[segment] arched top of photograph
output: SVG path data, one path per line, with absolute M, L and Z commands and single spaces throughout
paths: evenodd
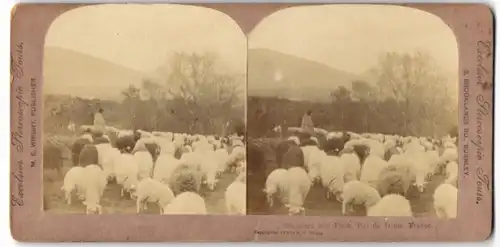
M 286 8 L 273 13 L 259 22 L 249 35 L 249 64 L 255 64 L 249 67 L 249 80 L 253 80 L 248 87 L 249 95 L 261 94 L 269 88 L 273 91 L 286 85 L 298 86 L 304 84 L 311 87 L 289 96 L 293 98 L 303 98 L 307 92 L 317 95 L 312 87 L 318 88 L 333 83 L 331 78 L 336 78 L 337 83 L 350 87 L 349 82 L 353 80 L 373 80 L 372 69 L 392 53 L 397 53 L 391 59 L 405 59 L 404 55 L 415 60 L 428 60 L 434 70 L 440 70 L 446 77 L 454 79 L 452 85 L 453 94 L 457 94 L 458 83 L 455 83 L 458 78 L 458 44 L 452 29 L 438 16 L 415 8 L 389 5 L 336 5 L 301 6 Z M 327 92 L 320 92 L 318 99 L 330 100 Z M 328 75 L 329 80 L 323 81 L 320 77 Z M 293 94 L 288 90 L 283 90 L 282 94 Z M 250 72 L 259 69 L 259 74 Z M 309 76 L 304 78 L 298 74 Z
M 66 12 L 54 21 L 46 37 L 44 51 L 43 125 L 44 210 L 51 213 L 124 214 L 213 214 L 245 215 L 245 102 L 247 49 L 245 36 L 233 19 L 218 11 L 202 7 L 162 4 L 103 4 L 79 8 Z
M 231 116 L 215 125 L 224 126 L 229 119 L 244 120 L 243 115 L 246 75 L 246 37 L 234 20 L 222 12 L 209 8 L 183 5 L 157 4 L 101 4 L 77 8 L 64 13 L 54 20 L 48 31 L 45 39 L 44 60 L 44 94 L 46 102 L 55 102 L 60 98 L 68 98 L 66 105 L 74 105 L 82 103 L 80 108 L 90 108 L 84 113 L 71 113 L 72 121 L 82 124 L 92 124 L 92 116 L 97 110 L 99 101 L 105 111 L 107 123 L 123 112 L 111 109 L 107 101 L 125 103 L 135 100 L 152 101 L 170 100 L 172 104 L 161 110 L 179 118 L 202 121 L 202 115 L 195 111 L 193 106 L 190 111 L 170 106 L 175 103 L 179 104 L 211 107 L 212 112 L 199 110 L 209 116 L 223 112 L 229 113 L 233 108 L 241 109 L 242 113 Z M 148 125 L 161 125 L 158 121 L 141 127 L 132 122 L 126 124 L 121 120 L 116 122 L 124 128 L 156 129 Z M 141 118 L 139 113 L 153 115 L 143 110 L 136 110 L 135 119 Z M 133 107 L 123 110 L 134 111 Z M 88 120 L 80 119 L 89 116 Z
M 171 57 L 187 56 L 192 60 L 201 60 L 205 63 L 211 60 L 217 60 L 215 70 L 226 72 L 232 72 L 242 77 L 246 72 L 246 37 L 234 20 L 222 12 L 209 8 L 183 5 L 157 4 L 100 4 L 81 7 L 66 12 L 55 19 L 46 34 L 44 60 L 44 75 L 47 79 L 44 88 L 45 92 L 59 94 L 70 94 L 84 98 L 121 99 L 119 92 L 124 84 L 140 87 L 143 80 L 161 80 L 168 73 Z
M 276 12 L 261 21 L 249 34 L 248 69 L 248 161 L 248 214 L 324 216 L 391 216 L 455 218 L 457 214 L 458 120 L 458 47 L 453 31 L 438 17 L 423 11 L 407 7 L 380 5 L 340 5 L 336 4 L 287 8 Z

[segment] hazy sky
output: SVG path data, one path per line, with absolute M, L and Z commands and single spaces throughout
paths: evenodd
M 356 5 L 332 5 L 328 6 L 295 7 L 276 12 L 259 23 L 249 36 L 249 48 L 266 48 L 324 63 L 335 68 L 355 73 L 363 73 L 377 62 L 379 54 L 387 51 L 408 52 L 418 49 L 428 52 L 442 68 L 451 73 L 458 73 L 458 49 L 455 37 L 451 29 L 437 16 L 415 9 L 396 6 Z
M 237 73 L 244 73 L 246 66 L 246 38 L 235 22 L 224 14 L 214 10 L 198 7 L 174 5 L 153 5 L 125 4 L 115 5 L 112 4 L 82 7 L 65 13 L 54 21 L 46 37 L 46 46 L 57 46 L 99 57 L 142 72 L 149 73 L 165 63 L 168 55 L 176 51 L 199 52 L 217 52 L 222 64 Z

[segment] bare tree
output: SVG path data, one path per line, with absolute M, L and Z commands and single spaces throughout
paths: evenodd
M 369 84 L 365 81 L 360 80 L 356 80 L 352 82 L 352 91 L 353 97 L 360 101 L 364 109 L 363 114 L 363 123 L 365 132 L 370 132 L 369 119 L 369 113 L 378 113 L 378 109 L 377 104 L 372 104 L 378 100 L 378 88 Z M 376 114 L 372 114 L 372 116 L 374 115 Z
M 121 93 L 124 98 L 123 103 L 128 111 L 130 121 L 129 126 L 130 128 L 134 129 L 138 128 L 138 124 L 137 122 L 139 109 L 139 105 L 141 100 L 140 93 L 140 88 L 137 87 L 133 85 L 129 85 L 128 87 L 124 89 Z
M 350 90 L 343 86 L 339 86 L 335 90 L 331 92 L 332 101 L 340 104 L 339 110 L 341 119 L 341 127 L 344 128 L 344 118 L 346 106 L 348 102 L 352 100 L 352 95 Z
M 211 54 L 198 54 L 176 53 L 174 56 L 170 65 L 170 74 L 167 79 L 168 94 L 176 99 L 181 99 L 186 107 L 189 116 L 188 123 L 191 131 L 196 130 L 203 133 L 215 131 L 219 134 L 224 133 L 224 127 L 231 118 L 231 113 L 235 113 L 242 115 L 243 111 L 240 95 L 243 88 L 243 78 L 239 76 L 219 73 L 216 69 L 216 58 Z M 208 123 L 209 126 L 204 126 L 203 123 Z
M 443 109 L 442 103 L 446 101 L 443 97 L 448 96 L 443 94 L 444 79 L 436 69 L 436 66 L 429 55 L 423 52 L 407 53 L 403 54 L 392 52 L 387 53 L 380 57 L 379 65 L 372 70 L 376 77 L 377 83 L 382 94 L 386 97 L 394 98 L 398 104 L 403 116 L 403 130 L 405 134 L 410 135 L 423 131 L 424 126 L 423 119 L 428 119 L 435 127 L 439 116 L 438 112 L 432 112 L 438 109 Z

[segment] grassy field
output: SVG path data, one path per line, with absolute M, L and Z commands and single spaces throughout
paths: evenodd
M 44 174 L 44 182 L 43 187 L 45 203 L 45 211 L 51 213 L 63 214 L 84 213 L 85 209 L 81 202 L 74 197 L 71 205 L 66 204 L 64 197 L 64 193 L 60 190 L 63 183 L 63 175 L 58 175 L 52 171 L 46 171 Z M 104 195 L 101 201 L 104 214 L 136 214 L 136 202 L 127 197 L 123 198 L 120 197 L 120 186 L 116 184 L 112 183 L 107 185 Z M 226 188 L 233 182 L 237 175 L 226 173 L 221 176 L 215 190 L 211 192 L 203 189 L 200 193 L 205 199 L 209 214 L 226 214 L 226 209 L 224 195 Z M 149 204 L 145 214 L 159 214 L 159 209 L 156 205 Z M 70 162 L 66 161 L 61 173 L 64 174 L 70 167 Z
M 334 199 L 328 201 L 325 196 L 325 189 L 318 185 L 317 185 L 311 189 L 306 199 L 304 206 L 306 209 L 306 215 L 311 216 L 342 216 L 342 204 Z M 444 176 L 434 176 L 427 186 L 423 193 L 419 193 L 413 186 L 409 192 L 408 198 L 410 201 L 414 217 L 431 217 L 435 216 L 435 211 L 433 207 L 433 194 L 437 186 L 444 180 Z M 277 215 L 284 215 L 289 213 L 285 207 L 278 207 L 280 208 L 275 208 L 272 214 Z M 363 212 L 357 212 L 354 216 L 362 216 L 366 214 Z

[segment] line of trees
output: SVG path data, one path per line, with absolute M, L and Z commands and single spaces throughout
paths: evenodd
M 268 97 L 250 97 L 248 101 L 248 118 L 249 136 L 265 136 L 275 124 L 282 124 L 288 126 L 299 126 L 302 115 L 309 109 L 313 110 L 313 120 L 316 126 L 330 130 L 347 130 L 361 133 L 370 132 L 392 134 L 426 136 L 439 136 L 449 133 L 455 134 L 458 123 L 458 94 L 454 98 L 452 87 L 458 87 L 440 72 L 438 68 L 427 54 L 421 52 L 409 53 L 397 53 L 391 52 L 380 56 L 379 64 L 370 71 L 375 81 L 371 83 L 359 80 L 352 81 L 351 88 L 341 86 L 331 90 L 331 103 L 300 102 Z
M 119 128 L 167 131 L 206 134 L 228 134 L 227 132 L 241 132 L 244 127 L 244 104 L 243 91 L 245 87 L 244 78 L 239 75 L 219 73 L 216 69 L 216 57 L 212 54 L 202 54 L 176 53 L 166 66 L 166 76 L 161 76 L 157 79 L 144 79 L 140 87 L 132 85 L 126 86 L 120 93 L 122 97 L 121 102 L 108 100 L 74 98 L 69 96 L 45 95 L 44 100 L 44 132 L 60 133 L 67 131 L 67 127 L 70 123 L 74 123 L 78 126 L 93 123 L 93 115 L 99 107 L 104 109 L 104 114 L 108 124 Z

